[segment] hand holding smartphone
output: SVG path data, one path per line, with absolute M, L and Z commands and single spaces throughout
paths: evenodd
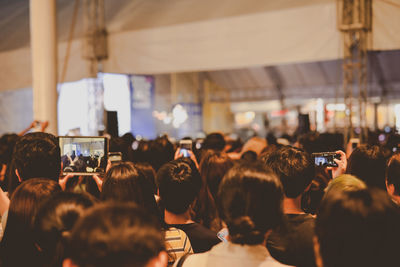
M 181 140 L 179 144 L 179 154 L 183 156 L 184 157 L 190 157 L 190 155 L 189 151 L 192 151 L 192 140 Z
M 314 160 L 315 164 L 315 166 L 322 167 L 338 167 L 338 165 L 336 161 L 334 160 L 336 159 L 340 160 L 341 159 L 341 155 L 339 153 L 335 152 L 322 152 L 320 153 L 312 153 L 312 156 Z

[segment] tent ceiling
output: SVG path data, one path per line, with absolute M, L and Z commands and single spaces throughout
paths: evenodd
M 300 88 L 295 92 L 302 93 L 308 88 L 337 85 L 340 67 L 335 59 L 341 57 L 341 39 L 336 26 L 336 0 L 200 0 L 105 0 L 106 25 L 109 33 L 108 45 L 110 58 L 102 63 L 104 72 L 144 74 L 164 74 L 176 72 L 207 72 L 212 79 L 222 86 L 234 90 L 239 94 L 246 94 L 242 90 L 251 90 L 255 96 L 265 94 L 259 88 L 274 88 L 268 91 L 268 96 L 279 94 L 277 88 Z M 0 90 L 31 87 L 31 69 L 29 41 L 29 0 L 0 0 L 0 81 Z M 372 50 L 391 50 L 400 49 L 400 0 L 374 0 L 373 34 L 370 45 Z M 71 55 L 67 72 L 66 81 L 74 81 L 88 76 L 87 62 L 81 58 L 81 38 L 83 34 L 81 7 L 78 19 L 74 40 L 71 45 Z M 59 67 L 63 64 L 67 38 L 75 0 L 57 0 L 58 12 Z M 374 65 L 374 80 L 389 84 L 398 78 L 398 64 L 389 53 L 377 54 L 378 61 L 372 58 L 370 62 L 379 62 Z M 276 66 L 266 68 L 257 66 Z M 287 91 L 286 96 L 292 95 Z
M 279 91 L 287 98 L 314 98 L 318 97 L 329 98 L 335 98 L 337 89 L 341 88 L 342 82 L 341 60 L 332 60 L 319 62 L 290 64 L 270 67 L 258 67 L 219 71 L 206 72 L 206 77 L 221 87 L 227 89 L 230 100 L 255 100 L 260 98 L 265 99 L 279 99 Z M 386 88 L 388 96 L 400 97 L 400 68 L 397 66 L 400 61 L 400 50 L 395 51 L 373 52 L 369 52 L 368 69 L 368 96 L 382 96 L 384 88 Z M 214 94 L 212 100 L 223 100 L 226 95 Z M 343 97 L 342 89 L 339 89 L 338 97 Z M 354 91 L 356 97 L 356 90 Z
M 211 20 L 223 18 L 290 8 L 314 4 L 316 0 L 282 0 L 276 1 L 254 0 L 249 1 L 237 0 L 149 0 L 104 0 L 107 30 L 111 33 L 161 27 L 206 20 Z M 0 43 L 0 51 L 4 51 L 29 46 L 29 0 L 0 0 L 0 36 L 6 36 Z M 74 8 L 74 0 L 57 0 L 58 34 L 58 40 L 62 42 L 68 39 L 69 28 Z M 75 38 L 81 38 L 84 34 L 83 27 L 76 27 L 75 32 Z M 77 25 L 82 25 L 83 21 L 82 17 L 83 13 L 81 3 L 78 16 Z M 318 0 L 328 2 L 331 0 Z

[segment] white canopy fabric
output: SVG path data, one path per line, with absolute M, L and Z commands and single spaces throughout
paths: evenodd
M 103 72 L 121 73 L 154 74 L 195 71 L 205 71 L 277 65 L 289 63 L 323 61 L 342 57 L 341 37 L 336 24 L 336 0 L 278 0 L 274 1 L 256 0 L 170 0 L 166 1 L 154 0 L 105 0 L 106 12 L 106 23 L 109 34 L 108 44 L 110 57 L 104 63 Z M 23 23 L 26 16 L 27 1 L 15 0 L 2 0 L 9 8 L 1 9 L 0 30 L 1 41 L 0 46 L 0 90 L 30 87 L 32 82 L 31 75 L 31 58 L 29 44 L 29 24 Z M 373 5 L 373 34 L 368 47 L 372 50 L 387 50 L 400 49 L 400 0 L 374 0 Z M 77 38 L 73 41 L 66 81 L 74 81 L 89 76 L 87 64 L 81 57 L 82 18 L 80 13 L 76 34 Z M 59 29 L 59 67 L 63 63 L 66 46 L 66 40 L 72 15 L 73 1 L 58 0 Z

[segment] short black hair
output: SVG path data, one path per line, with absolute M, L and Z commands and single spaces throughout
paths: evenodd
M 50 134 L 44 133 L 31 133 L 33 134 L 28 134 L 20 138 L 16 144 L 13 156 L 13 159 L 15 163 L 14 167 L 17 169 L 22 181 L 38 177 L 51 179 L 58 182 L 61 166 L 61 161 L 60 148 L 56 137 Z
M 222 220 L 228 225 L 230 239 L 233 243 L 253 245 L 260 244 L 265 240 L 265 235 L 267 231 L 276 227 L 281 223 L 283 214 L 282 208 L 283 194 L 282 186 L 279 180 L 272 171 L 260 162 L 252 163 L 247 162 L 238 164 L 231 168 L 224 177 L 219 187 L 218 200 L 219 213 Z
M 226 144 L 226 142 L 224 136 L 220 133 L 209 133 L 204 140 L 203 145 L 203 149 L 207 149 L 211 150 L 222 151 L 224 148 Z
M 187 211 L 189 207 L 193 202 L 198 194 L 202 184 L 200 175 L 196 167 L 191 166 L 185 159 L 178 159 L 165 164 L 160 169 L 157 174 L 157 184 L 159 189 L 159 193 L 163 206 L 169 211 L 176 214 L 181 214 Z
M 270 167 L 273 171 L 280 179 L 282 183 L 286 197 L 291 198 L 295 198 L 301 195 L 309 185 L 313 179 L 315 174 L 314 165 L 311 157 L 308 153 L 296 148 L 288 146 L 285 146 L 269 154 L 265 155 L 262 159 L 268 167 Z
M 398 266 L 398 243 L 400 239 L 399 233 L 400 217 L 399 209 L 384 191 L 376 188 L 347 191 L 349 192 L 334 190 L 327 194 L 322 201 L 317 215 L 316 224 L 316 233 L 320 246 L 320 254 L 325 267 L 376 266 Z
M 375 145 L 361 145 L 354 150 L 350 156 L 348 162 L 346 173 L 351 174 L 357 177 L 365 182 L 368 186 L 377 187 L 383 190 L 386 190 L 385 180 L 386 164 L 389 155 L 382 147 Z
M 157 257 L 160 252 L 165 250 L 165 246 L 164 233 L 162 232 L 159 220 L 140 207 L 132 203 L 106 203 L 90 209 L 83 217 L 79 219 L 72 231 L 70 240 L 67 246 L 66 258 L 69 258 L 80 267 L 90 267 L 94 266 L 101 267 L 112 266 L 123 267 L 127 266 L 144 267 L 152 258 Z
M 388 185 L 394 185 L 395 192 L 394 190 L 395 195 L 400 195 L 400 154 L 394 154 L 389 160 L 387 165 L 386 174 L 386 181 Z

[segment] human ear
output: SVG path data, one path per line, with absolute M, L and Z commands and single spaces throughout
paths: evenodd
M 62 267 L 80 267 L 74 263 L 71 259 L 67 258 L 63 261 Z
M 166 267 L 168 264 L 168 255 L 166 251 L 161 251 L 157 256 L 150 260 L 146 266 L 147 267 Z M 62 266 L 65 267 L 67 266 Z

